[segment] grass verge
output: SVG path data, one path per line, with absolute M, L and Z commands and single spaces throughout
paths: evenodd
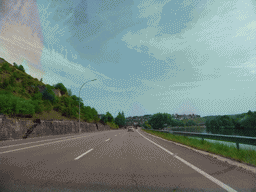
M 241 149 L 237 150 L 236 146 L 231 146 L 220 143 L 211 143 L 204 140 L 204 141 L 194 138 L 189 138 L 185 136 L 174 135 L 170 133 L 159 132 L 157 131 L 148 130 L 140 129 L 145 132 L 162 138 L 168 140 L 183 144 L 200 150 L 215 154 L 247 164 L 256 167 L 256 151 L 251 149 Z

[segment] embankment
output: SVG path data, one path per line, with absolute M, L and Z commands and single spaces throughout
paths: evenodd
M 0 141 L 10 140 L 17 139 L 22 139 L 38 137 L 52 135 L 61 135 L 73 133 L 79 133 L 79 121 L 56 120 L 43 120 L 39 119 L 33 120 L 22 120 L 10 118 L 5 115 L 0 115 Z M 111 130 L 108 125 L 104 125 L 100 123 L 89 123 L 80 121 L 80 125 L 81 133 L 88 132 Z

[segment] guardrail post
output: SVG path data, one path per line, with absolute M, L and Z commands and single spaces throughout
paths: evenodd
M 237 148 L 239 151 L 239 143 L 237 141 L 236 146 L 237 144 Z

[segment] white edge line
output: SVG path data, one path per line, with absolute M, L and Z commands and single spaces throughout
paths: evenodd
M 0 152 L 0 154 L 2 154 L 10 152 L 17 151 L 21 150 L 35 147 L 40 146 L 46 145 L 54 143 L 63 142 L 70 140 L 70 139 L 67 140 L 62 140 L 54 142 L 46 143 L 38 145 L 27 147 L 19 149 L 12 150 L 3 152 Z M 71 139 L 75 139 L 85 137 L 87 136 L 83 136 L 81 137 L 71 138 Z
M 93 148 L 83 154 L 76 158 L 74 159 L 77 160 L 88 153 L 93 150 Z
M 35 143 L 50 141 L 52 140 L 63 139 L 75 137 L 79 136 L 77 135 L 73 135 L 75 136 L 59 137 L 61 138 L 48 139 L 39 141 L 33 142 L 24 143 L 15 145 L 11 145 L 0 147 L 0 149 L 2 148 L 13 147 L 23 145 Z M 91 132 L 94 133 L 102 133 L 106 131 L 100 131 L 98 132 Z M 19 139 L 15 140 L 10 140 L 13 141 L 17 141 L 22 140 L 24 139 Z M 29 139 L 41 138 L 43 137 L 33 137 L 35 138 L 31 138 Z M 88 134 L 86 133 L 82 133 L 81 135 Z M 51 136 L 55 136 L 53 135 L 48 135 Z M 49 137 L 47 136 L 46 136 L 44 137 Z M 90 136 L 89 134 L 88 136 Z M 1 155 L 1 151 L 0 153 Z
M 14 147 L 16 146 L 28 144 L 41 142 L 54 140 L 61 139 L 70 138 L 75 137 L 77 136 L 70 136 L 66 137 L 63 137 L 51 139 L 44 140 L 33 142 L 25 143 L 14 145 L 10 145 L 2 147 L 0 147 L 1 150 L 1 148 Z M 88 136 L 90 136 L 89 134 Z M 40 138 L 39 136 L 38 138 Z
M 147 138 L 137 131 L 140 135 L 157 146 L 173 156 L 173 157 L 174 157 L 181 161 L 187 165 L 201 174 L 206 177 L 210 180 L 218 185 L 224 189 L 230 192 L 237 192 L 237 191 L 225 184 L 213 177 L 208 174 L 200 169 L 193 165 L 181 158 L 176 155 L 174 156 L 172 155 L 175 155 L 169 151 L 161 146 L 159 145 Z

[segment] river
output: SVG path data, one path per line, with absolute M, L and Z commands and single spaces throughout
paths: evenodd
M 242 136 L 249 137 L 255 137 L 256 139 L 256 129 L 251 130 L 245 129 L 238 130 L 233 128 L 223 129 L 225 128 L 207 128 L 206 126 L 202 126 L 198 127 L 188 127 L 184 128 L 180 127 L 167 127 L 166 130 L 178 131 L 189 132 L 194 132 L 210 134 L 230 135 Z M 227 145 L 236 147 L 236 143 L 221 141 L 217 141 L 209 139 L 204 139 L 212 143 L 222 143 Z M 239 144 L 239 148 L 242 149 L 251 149 L 256 150 L 256 146 L 252 145 L 243 144 Z M 191 138 L 196 138 L 194 137 L 188 137 Z M 199 138 L 197 139 L 202 139 L 200 138 Z

